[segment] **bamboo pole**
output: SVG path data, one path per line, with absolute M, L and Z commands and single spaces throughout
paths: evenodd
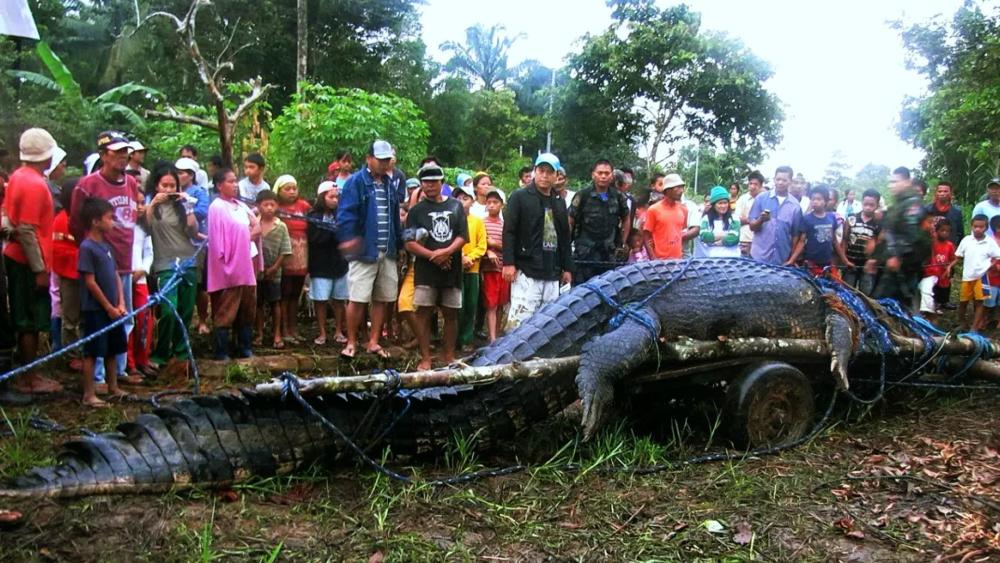
M 777 339 L 752 337 L 704 341 L 685 339 L 660 344 L 660 355 L 655 364 L 628 379 L 635 382 L 655 381 L 689 375 L 710 368 L 737 363 L 750 358 L 772 358 L 791 361 L 823 361 L 829 358 L 827 342 L 819 339 Z M 400 388 L 409 389 L 459 385 L 477 385 L 531 378 L 575 375 L 579 365 L 579 355 L 561 358 L 539 359 L 508 364 L 475 367 L 463 365 L 457 367 L 398 374 Z M 383 372 L 369 375 L 300 379 L 300 392 L 304 395 L 350 392 L 378 392 L 386 389 L 392 384 L 391 377 Z M 934 344 L 943 356 L 968 356 L 976 351 L 975 342 L 965 338 L 934 337 Z M 924 351 L 924 341 L 914 338 L 892 336 L 900 354 L 918 358 Z M 1000 380 L 1000 364 L 979 360 L 970 371 L 971 375 Z M 285 384 L 277 379 L 257 386 L 254 391 L 263 395 L 280 395 Z M 956 358 L 953 364 L 955 370 L 964 363 L 964 358 Z M 871 356 L 873 352 L 863 348 L 860 355 Z M 994 347 L 994 358 L 1000 353 L 999 345 Z

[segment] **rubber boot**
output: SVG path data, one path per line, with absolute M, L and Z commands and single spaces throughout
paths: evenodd
M 215 328 L 213 331 L 215 346 L 215 360 L 229 360 L 230 328 Z
M 248 358 L 253 357 L 252 345 L 253 327 L 249 326 L 241 326 L 238 330 L 238 356 L 242 358 Z

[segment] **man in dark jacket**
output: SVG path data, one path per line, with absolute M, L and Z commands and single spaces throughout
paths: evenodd
M 574 262 L 577 268 L 574 278 L 574 284 L 583 283 L 595 276 L 614 268 L 617 260 L 617 253 L 623 248 L 630 231 L 629 207 L 625 197 L 620 191 L 612 188 L 613 167 L 609 160 L 600 159 L 592 166 L 592 184 L 576 193 L 569 208 L 569 224 L 574 240 Z
M 367 307 L 371 303 L 371 323 L 367 352 L 385 357 L 389 354 L 378 344 L 388 304 L 396 300 L 398 292 L 397 256 L 402 249 L 402 231 L 400 222 L 398 193 L 393 187 L 387 173 L 394 153 L 388 141 L 377 140 L 369 147 L 366 166 L 350 177 L 343 188 L 337 214 L 338 234 L 341 239 L 340 248 L 349 262 L 348 276 L 349 298 L 347 309 L 347 343 L 341 353 L 344 357 L 353 358 L 356 352 L 357 333 Z
M 511 195 L 507 204 L 503 235 L 503 278 L 512 283 L 510 309 L 507 328 L 513 329 L 530 316 L 545 303 L 556 299 L 560 292 L 560 285 L 571 285 L 573 265 L 570 246 L 570 232 L 565 201 L 553 193 L 557 170 L 561 167 L 558 157 L 550 153 L 541 153 L 535 161 L 533 181 Z

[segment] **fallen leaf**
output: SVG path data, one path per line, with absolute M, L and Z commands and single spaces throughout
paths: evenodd
M 567 521 L 565 522 L 561 522 L 559 525 L 564 528 L 569 529 L 578 529 L 582 527 L 582 525 L 578 523 L 574 522 Z
M 713 533 L 717 534 L 724 533 L 725 527 L 722 523 L 716 520 L 705 520 L 702 525 L 709 533 Z
M 747 545 L 753 540 L 753 534 L 750 523 L 742 520 L 735 525 L 736 534 L 732 537 L 734 542 L 739 545 Z
M 217 491 L 217 496 L 220 501 L 224 503 L 232 503 L 238 501 L 239 497 L 238 493 L 231 489 L 225 489 Z
M 859 529 L 860 530 L 853 530 L 845 532 L 845 536 L 854 539 L 862 540 L 865 539 L 865 535 L 863 531 Z

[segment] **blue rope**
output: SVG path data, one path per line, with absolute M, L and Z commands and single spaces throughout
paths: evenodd
M 146 304 L 119 318 L 100 330 L 48 354 L 0 375 L 0 382 L 10 379 L 31 371 L 40 366 L 52 360 L 68 354 L 72 350 L 79 348 L 129 321 L 142 312 L 160 303 L 169 303 L 164 299 L 163 294 L 172 290 L 183 281 L 183 275 L 184 271 L 194 266 L 199 253 L 207 246 L 207 238 L 198 244 L 193 254 L 183 260 L 178 259 L 174 266 L 174 273 L 157 293 L 150 297 Z M 199 393 L 200 381 L 196 366 L 193 371 L 195 394 Z M 187 351 L 191 354 L 191 346 L 185 326 L 182 333 Z M 192 354 L 190 363 L 195 364 Z M 179 315 L 174 311 L 175 316 L 179 319 Z
M 642 310 L 654 299 L 671 286 L 676 281 L 683 277 L 692 263 L 694 258 L 688 258 L 680 269 L 674 272 L 669 279 L 643 299 L 639 301 L 625 305 L 620 304 L 611 296 L 591 281 L 586 282 L 580 285 L 594 293 L 606 304 L 616 311 L 615 315 L 609 320 L 609 327 L 616 330 L 629 318 L 633 319 L 647 329 L 655 341 L 659 338 L 659 331 L 656 321 Z

